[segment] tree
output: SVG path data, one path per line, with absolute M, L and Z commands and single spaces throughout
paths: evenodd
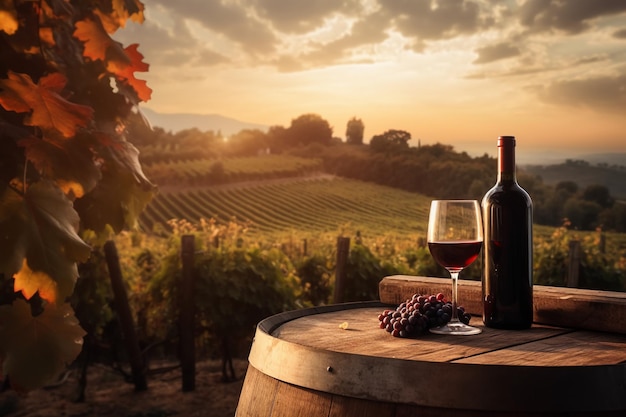
M 272 126 L 268 129 L 267 138 L 267 142 L 270 147 L 271 152 L 275 153 L 280 150 L 285 149 L 289 144 L 289 133 L 287 129 L 283 126 Z
M 555 191 L 565 191 L 569 196 L 576 194 L 578 191 L 578 186 L 575 182 L 571 181 L 562 181 L 558 183 L 557 183 L 555 187 Z
M 349 144 L 357 144 L 359 145 L 363 143 L 364 129 L 364 124 L 361 119 L 356 119 L 358 118 L 354 117 L 347 122 L 346 136 L 346 142 Z
M 598 216 L 601 211 L 601 207 L 597 203 L 583 200 L 573 199 L 568 199 L 564 206 L 564 214 L 571 222 L 574 227 L 581 230 L 593 230 L 598 224 Z
M 388 130 L 382 134 L 373 136 L 370 142 L 370 147 L 373 151 L 377 152 L 400 151 L 405 150 L 409 148 L 408 142 L 411 140 L 411 133 L 401 130 L 391 130 Z
M 228 141 L 226 147 L 231 154 L 243 156 L 246 155 L 256 155 L 260 152 L 264 152 L 268 147 L 266 134 L 260 130 L 256 129 L 245 129 L 231 136 Z
M 296 145 L 307 145 L 315 143 L 319 143 L 323 145 L 327 145 L 331 143 L 333 130 L 327 121 L 317 114 L 304 114 L 295 119 L 292 120 L 291 125 L 288 129 L 288 135 L 291 146 Z
M 68 300 L 73 292 L 78 275 L 77 263 L 88 260 L 91 248 L 80 236 L 81 230 L 90 229 L 101 234 L 109 230 L 116 232 L 132 225 L 153 194 L 154 187 L 142 172 L 136 148 L 126 139 L 125 123 L 138 103 L 150 99 L 151 91 L 145 81 L 135 78 L 135 73 L 149 70 L 135 44 L 125 47 L 109 36 L 130 19 L 143 22 L 143 4 L 138 0 L 97 0 L 85 2 L 15 0 L 0 2 L 0 236 L 2 243 L 0 254 L 0 284 L 14 291 L 0 295 L 0 361 L 11 385 L 26 390 L 38 387 L 50 381 L 80 353 L 83 334 Z
M 599 216 L 599 221 L 603 228 L 609 230 L 613 230 L 617 232 L 622 233 L 626 232 L 626 203 L 617 202 L 610 209 L 606 209 L 601 212 Z
M 603 208 L 608 208 L 613 205 L 614 201 L 610 194 L 608 187 L 601 185 L 596 184 L 587 186 L 583 191 L 582 196 L 583 200 L 596 203 Z

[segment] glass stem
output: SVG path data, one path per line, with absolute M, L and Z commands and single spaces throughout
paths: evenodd
M 452 282 L 452 307 L 451 318 L 450 323 L 454 323 L 459 321 L 457 311 L 458 289 L 458 281 L 459 271 L 450 271 Z

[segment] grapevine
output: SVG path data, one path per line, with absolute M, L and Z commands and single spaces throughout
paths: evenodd
M 446 324 L 450 321 L 452 314 L 452 303 L 446 300 L 443 293 L 428 296 L 416 294 L 399 305 L 395 310 L 389 309 L 384 310 L 378 317 L 380 328 L 385 330 L 395 337 L 400 337 L 404 338 L 418 336 L 428 331 L 428 329 Z M 457 307 L 458 319 L 465 324 L 469 324 L 471 316 L 463 307 Z
M 88 229 L 102 235 L 132 226 L 154 192 L 154 186 L 142 172 L 137 150 L 127 139 L 126 126 L 138 104 L 150 99 L 151 91 L 144 80 L 136 78 L 135 73 L 149 70 L 136 44 L 125 47 L 111 38 L 111 34 L 130 20 L 142 23 L 144 6 L 139 0 L 95 0 L 89 1 L 16 0 L 0 2 L 0 237 L 2 244 L 0 255 L 0 282 L 3 288 L 13 286 L 13 293 L 3 293 L 0 303 L 0 362 L 3 374 L 14 388 L 24 390 L 34 389 L 47 383 L 79 354 L 85 332 L 79 325 L 69 301 L 78 278 L 78 264 L 86 261 L 91 255 L 91 247 L 80 237 Z

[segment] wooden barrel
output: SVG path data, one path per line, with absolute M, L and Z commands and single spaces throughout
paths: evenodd
M 506 331 L 481 327 L 480 318 L 474 318 L 471 323 L 483 328 L 483 333 L 473 336 L 451 336 L 427 334 L 415 339 L 395 338 L 379 328 L 377 316 L 386 305 L 378 302 L 341 304 L 289 312 L 270 317 L 259 323 L 249 357 L 249 365 L 235 417 L 356 417 L 451 416 L 460 417 L 493 416 L 626 416 L 626 335 L 539 325 L 524 331 Z

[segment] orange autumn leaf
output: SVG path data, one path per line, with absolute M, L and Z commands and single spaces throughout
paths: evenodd
M 125 20 L 130 19 L 137 23 L 143 23 L 144 19 L 144 7 L 143 3 L 139 0 L 113 0 L 112 4 L 114 11 L 121 19 Z
M 41 42 L 45 44 L 49 47 L 51 47 L 55 45 L 54 35 L 53 32 L 52 28 L 48 27 L 41 27 L 39 30 L 39 35 Z
M 84 43 L 83 55 L 93 60 L 100 60 L 105 61 L 107 57 L 113 54 L 117 55 L 123 55 L 123 51 L 121 45 L 110 37 L 104 27 L 100 19 L 93 19 L 89 17 L 75 23 L 76 29 L 72 35 Z M 109 49 L 114 49 L 113 53 Z
M 77 128 L 87 126 L 92 119 L 93 108 L 69 102 L 59 94 L 67 82 L 66 78 L 60 73 L 53 73 L 41 78 L 38 84 L 34 84 L 29 75 L 9 71 L 7 79 L 0 79 L 0 104 L 5 110 L 21 113 L 31 112 L 23 121 L 26 125 L 39 127 L 44 130 L 53 129 L 59 132 L 65 137 L 71 137 L 75 135 Z
M 126 21 L 130 19 L 135 22 L 139 23 L 143 23 L 144 19 L 144 5 L 138 0 L 113 0 L 111 5 L 112 9 L 112 12 L 103 12 L 98 9 L 94 10 L 94 12 L 100 19 L 105 30 L 109 33 L 113 33 L 121 27 L 125 27 Z
M 11 2 L 0 2 L 0 31 L 5 31 L 8 35 L 12 35 L 18 30 L 19 24 L 17 17 L 17 13 L 15 9 L 15 5 Z
M 49 302 L 54 303 L 57 299 L 57 285 L 55 281 L 50 278 L 47 274 L 41 271 L 34 271 L 29 268 L 26 258 L 25 260 L 24 258 L 22 268 L 14 276 L 14 292 L 20 292 L 21 290 L 23 296 L 28 300 L 36 293 L 39 292 L 39 296 Z
M 150 100 L 152 91 L 147 85 L 147 81 L 138 79 L 134 75 L 135 72 L 144 72 L 149 70 L 149 64 L 143 62 L 143 56 L 138 50 L 138 44 L 133 44 L 124 49 L 129 61 L 123 60 L 116 60 L 112 59 L 107 62 L 107 70 L 116 75 L 119 80 L 126 83 L 136 92 L 139 99 L 145 102 L 146 101 Z

